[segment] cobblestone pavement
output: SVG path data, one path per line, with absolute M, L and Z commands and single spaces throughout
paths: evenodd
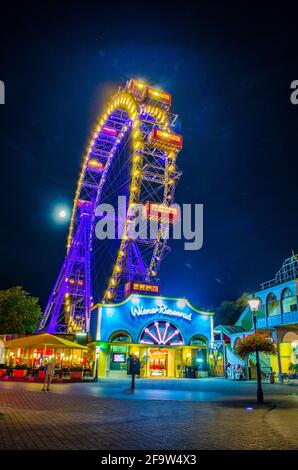
M 238 392 L 238 399 L 215 401 L 183 401 L 181 388 L 185 387 L 186 399 L 189 385 L 185 382 L 177 391 L 179 400 L 172 399 L 158 400 L 156 395 L 151 399 L 137 399 L 111 398 L 113 391 L 108 384 L 61 384 L 54 386 L 51 392 L 41 392 L 40 384 L 10 383 L 0 384 L 0 449 L 103 449 L 107 450 L 142 449 L 148 450 L 169 449 L 181 450 L 186 449 L 298 449 L 296 436 L 285 424 L 284 420 L 290 419 L 297 422 L 298 415 L 296 387 L 289 393 L 283 389 L 279 399 L 282 409 L 267 405 L 262 407 L 253 406 L 253 410 L 247 410 L 250 390 L 255 391 L 253 384 L 250 389 L 244 384 L 237 388 L 230 397 Z M 201 381 L 202 387 L 207 392 L 217 387 L 218 381 L 208 383 Z M 283 426 L 279 426 L 279 411 L 284 412 Z M 147 387 L 140 383 L 140 389 Z M 159 388 L 169 386 L 161 384 Z M 104 388 L 107 393 L 101 394 Z

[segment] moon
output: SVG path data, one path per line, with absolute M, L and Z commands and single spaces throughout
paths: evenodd
M 64 205 L 59 205 L 54 208 L 53 215 L 54 221 L 59 224 L 61 224 L 69 222 L 70 218 L 70 210 L 68 206 Z

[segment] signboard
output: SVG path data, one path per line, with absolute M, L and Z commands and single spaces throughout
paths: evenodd
M 171 309 L 163 303 L 152 308 L 145 308 L 141 305 L 134 305 L 132 306 L 130 311 L 131 315 L 133 318 L 138 317 L 154 315 L 159 315 L 172 316 L 184 319 L 188 321 L 192 321 L 192 312 L 188 313 L 181 311 Z
M 141 282 L 128 281 L 125 285 L 125 297 L 126 297 L 133 293 L 140 294 L 148 294 L 155 295 L 160 293 L 160 286 L 156 284 L 149 284 Z

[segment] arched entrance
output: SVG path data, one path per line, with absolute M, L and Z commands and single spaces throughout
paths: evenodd
M 123 330 L 117 330 L 110 335 L 109 341 L 110 345 L 108 358 L 107 362 L 107 369 L 109 369 L 109 376 L 114 377 L 125 377 L 127 368 L 126 364 L 129 353 L 130 345 L 132 341 L 131 336 L 127 331 Z
M 141 350 L 141 357 L 142 375 L 149 377 L 173 377 L 177 376 L 176 368 L 178 355 L 181 355 L 181 348 L 178 346 L 183 346 L 184 342 L 181 332 L 173 323 L 163 320 L 150 322 L 140 333 L 139 343 L 144 346 Z

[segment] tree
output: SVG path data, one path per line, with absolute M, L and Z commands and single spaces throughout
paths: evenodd
M 276 346 L 272 339 L 267 337 L 264 333 L 256 333 L 254 334 L 250 334 L 243 338 L 238 340 L 236 347 L 236 352 L 242 359 L 250 355 L 248 354 L 254 353 L 257 351 L 270 355 L 276 355 Z
M 35 333 L 38 326 L 42 311 L 40 307 L 38 298 L 33 297 L 20 286 L 14 287 L 5 290 L 0 290 L 0 334 L 26 334 Z
M 216 314 L 215 318 L 216 320 L 216 324 L 224 324 L 228 325 L 233 324 L 237 321 L 242 312 L 244 311 L 248 304 L 248 293 L 244 292 L 239 298 L 234 301 L 226 300 L 221 302 L 220 306 L 216 310 Z

